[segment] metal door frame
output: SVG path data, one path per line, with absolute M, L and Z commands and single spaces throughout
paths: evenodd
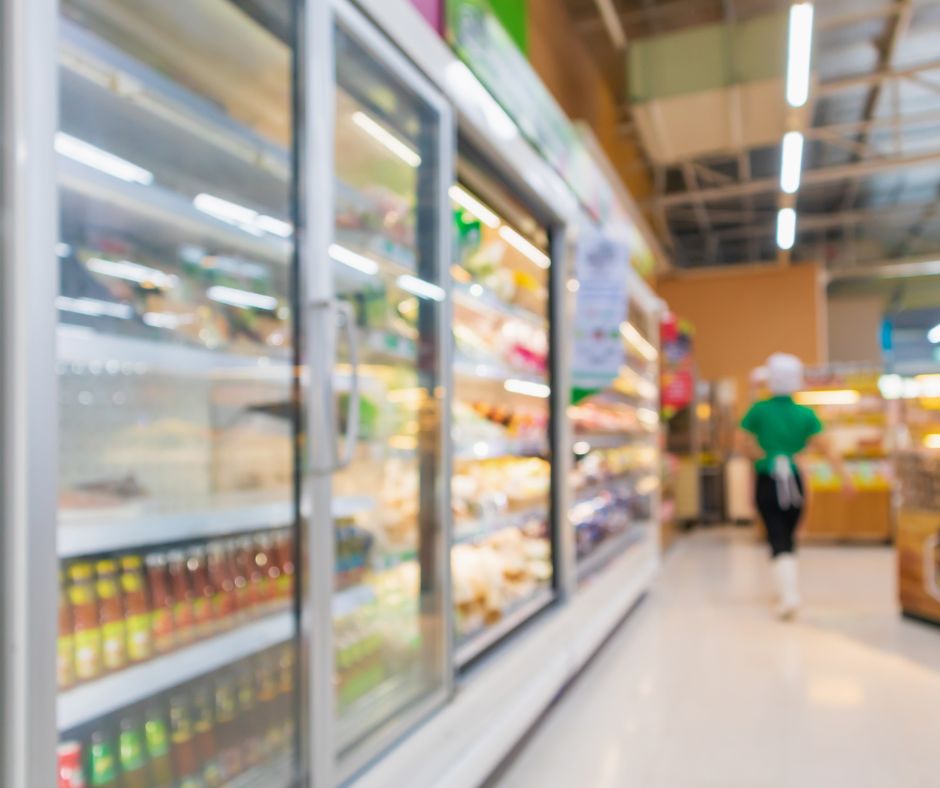
M 439 123 L 437 199 L 440 219 L 438 236 L 439 282 L 447 295 L 438 308 L 438 329 L 444 333 L 451 325 L 449 188 L 453 181 L 455 136 L 452 112 L 447 100 L 405 55 L 348 0 L 309 0 L 304 31 L 302 104 L 304 121 L 301 179 L 303 226 L 303 295 L 307 360 L 310 372 L 303 392 L 310 417 L 308 435 L 311 468 L 327 469 L 332 465 L 336 427 L 332 418 L 333 368 L 336 358 L 336 335 L 334 313 L 335 295 L 333 267 L 328 251 L 334 235 L 334 147 L 336 74 L 334 29 L 339 25 L 437 114 Z M 332 615 L 335 540 L 333 531 L 331 471 L 311 472 L 305 480 L 304 511 L 309 513 L 307 616 L 303 623 L 310 643 L 310 683 L 306 697 L 313 714 L 307 740 L 311 742 L 310 772 L 314 788 L 330 788 L 366 767 L 409 730 L 445 703 L 453 691 L 449 547 L 450 473 L 451 464 L 450 427 L 451 353 L 449 343 L 440 341 L 438 353 L 442 410 L 439 455 L 442 459 L 437 498 L 438 541 L 435 545 L 438 571 L 435 581 L 440 589 L 443 636 L 440 667 L 443 685 L 406 713 L 391 720 L 348 760 L 340 763 L 337 750 Z
M 56 719 L 57 556 L 56 535 L 58 444 L 56 342 L 58 277 L 55 248 L 58 237 L 58 205 L 55 175 L 54 143 L 58 113 L 58 0 L 8 0 L 3 4 L 0 24 L 2 88 L 2 233 L 0 257 L 0 368 L 0 461 L 0 531 L 2 578 L 0 623 L 3 719 L 0 746 L 0 784 L 25 788 L 51 788 L 55 785 Z

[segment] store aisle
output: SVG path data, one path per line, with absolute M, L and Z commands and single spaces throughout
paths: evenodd
M 750 531 L 723 529 L 695 533 L 672 550 L 650 598 L 636 611 L 542 723 L 496 783 L 499 788 L 697 788 L 872 787 L 923 788 L 937 786 L 936 754 L 940 715 L 940 630 L 901 620 L 895 610 L 893 551 L 886 548 L 815 547 L 803 551 L 805 607 L 798 623 L 782 624 L 771 618 L 765 553 Z

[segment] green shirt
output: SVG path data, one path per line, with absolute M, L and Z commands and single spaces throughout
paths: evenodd
M 823 427 L 817 415 L 811 408 L 798 404 L 789 396 L 776 396 L 754 404 L 743 418 L 741 427 L 754 435 L 760 448 L 764 451 L 765 457 L 755 462 L 757 473 L 772 473 L 773 458 L 782 455 L 792 458 L 805 449 L 810 438 L 822 431 Z

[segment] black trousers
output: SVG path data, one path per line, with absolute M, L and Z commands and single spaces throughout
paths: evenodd
M 758 473 L 756 491 L 756 505 L 765 526 L 767 539 L 774 557 L 787 553 L 795 553 L 794 535 L 803 511 L 802 506 L 782 509 L 778 500 L 776 482 L 772 475 Z M 796 481 L 802 494 L 804 490 L 802 479 L 797 472 Z

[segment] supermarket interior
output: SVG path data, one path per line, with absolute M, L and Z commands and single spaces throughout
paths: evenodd
M 0 701 L 0 788 L 629 788 L 935 787 L 940 675 L 940 0 L 6 0 L 0 7 Z

